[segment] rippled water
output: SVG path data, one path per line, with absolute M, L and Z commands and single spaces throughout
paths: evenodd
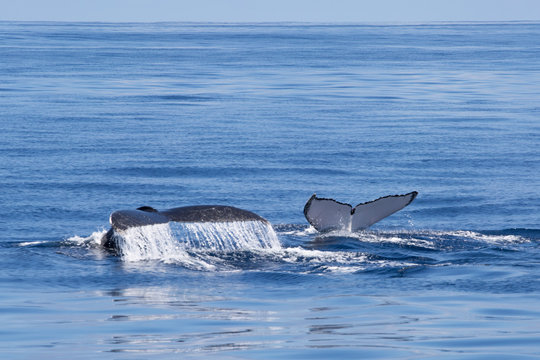
M 0 249 L 0 353 L 9 358 L 338 358 L 537 358 L 540 329 L 540 215 L 540 106 L 540 24 L 528 23 L 395 25 L 195 24 L 20 23 L 0 22 L 0 202 L 2 206 Z M 253 211 L 271 221 L 272 229 L 256 223 L 158 225 L 125 233 L 123 251 L 118 257 L 99 246 L 112 211 L 148 205 L 159 209 L 198 204 L 226 204 Z M 385 195 L 415 191 L 420 194 L 412 204 L 364 232 L 320 234 L 308 226 L 301 209 L 313 193 L 355 205 Z

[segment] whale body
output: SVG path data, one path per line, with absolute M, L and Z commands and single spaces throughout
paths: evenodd
M 258 221 L 269 224 L 267 220 L 260 216 L 252 212 L 231 206 L 219 205 L 198 205 L 190 206 L 180 207 L 159 211 L 149 206 L 140 207 L 134 210 L 121 210 L 113 212 L 110 216 L 110 220 L 111 227 L 102 240 L 103 246 L 112 250 L 118 250 L 118 245 L 115 239 L 115 232 L 120 232 L 133 227 L 140 227 L 150 225 L 165 224 L 171 222 L 200 223 L 210 222 L 215 223 L 222 223 L 242 221 Z
M 353 207 L 349 204 L 339 202 L 333 199 L 319 198 L 314 194 L 306 203 L 304 209 L 304 214 L 309 223 L 317 230 L 321 232 L 326 232 L 338 230 L 343 230 L 351 232 L 359 231 L 364 229 L 402 209 L 411 203 L 419 193 L 414 191 L 403 195 L 391 195 L 382 197 L 375 200 L 359 204 Z

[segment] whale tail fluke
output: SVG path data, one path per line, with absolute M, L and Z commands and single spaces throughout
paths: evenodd
M 318 198 L 315 194 L 309 199 L 304 208 L 304 214 L 309 223 L 317 230 L 321 232 L 326 232 L 336 230 L 343 230 L 353 232 L 363 230 L 409 205 L 417 196 L 419 192 L 414 191 L 403 195 L 391 195 L 379 198 L 375 200 L 356 205 L 354 208 L 349 204 L 342 203 L 332 199 Z

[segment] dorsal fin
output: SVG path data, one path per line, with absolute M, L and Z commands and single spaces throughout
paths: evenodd
M 159 211 L 154 208 L 149 206 L 143 206 L 136 209 L 137 210 L 148 212 L 156 212 L 156 213 Z

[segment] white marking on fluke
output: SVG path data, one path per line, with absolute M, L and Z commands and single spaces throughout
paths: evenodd
M 321 232 L 340 230 L 352 232 L 363 230 L 409 205 L 416 197 L 418 193 L 415 191 L 402 195 L 391 195 L 379 198 L 375 200 L 359 204 L 353 208 L 350 204 L 341 203 L 333 199 L 319 198 L 315 194 L 309 199 L 304 208 L 304 214 L 309 223 L 316 229 Z

